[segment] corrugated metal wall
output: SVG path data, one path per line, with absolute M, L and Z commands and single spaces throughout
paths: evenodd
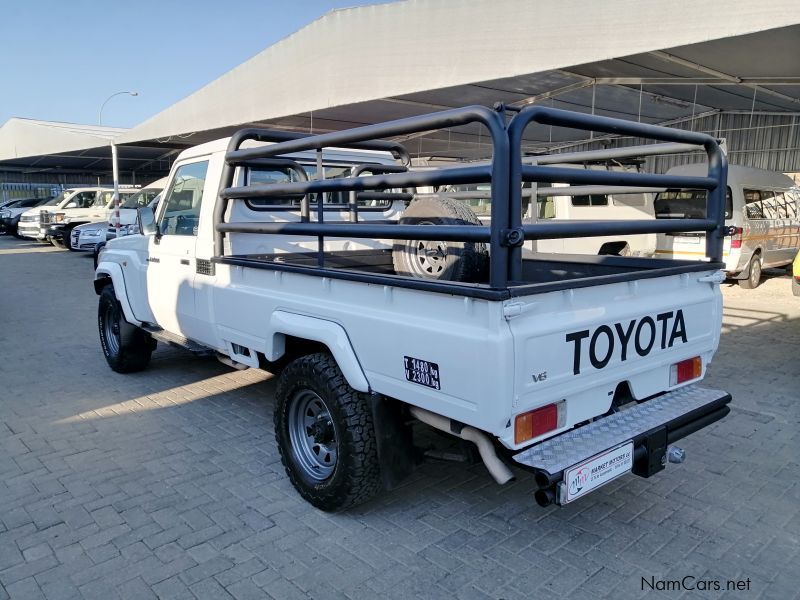
M 67 185 L 111 185 L 113 181 L 110 174 L 98 176 L 92 174 L 70 173 L 65 174 L 40 172 L 30 173 L 23 173 L 16 171 L 0 171 L 0 183 L 50 184 Z M 135 182 L 129 173 L 123 171 L 120 175 L 120 183 L 124 184 L 141 183 L 147 183 L 159 177 L 166 176 L 166 171 L 163 175 L 158 173 L 153 174 L 148 173 L 143 180 L 139 176 Z
M 729 163 L 753 167 L 788 173 L 800 171 L 800 113 L 787 115 L 766 114 L 720 113 L 673 125 L 671 127 L 704 132 L 726 139 Z M 704 155 L 700 153 L 694 155 L 669 155 L 647 158 L 646 167 L 649 172 L 662 173 L 676 165 L 702 161 Z M 620 138 L 613 143 L 613 148 L 648 143 L 648 139 Z M 594 141 L 569 148 L 562 151 L 590 150 L 604 147 L 600 141 Z

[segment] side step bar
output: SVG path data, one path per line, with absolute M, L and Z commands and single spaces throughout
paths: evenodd
M 534 470 L 539 490 L 536 494 L 536 502 L 544 506 L 552 503 L 563 504 L 575 498 L 569 498 L 564 481 L 565 472 L 611 450 L 633 444 L 632 473 L 648 478 L 665 467 L 667 446 L 721 419 L 729 413 L 730 394 L 723 391 L 689 386 L 661 395 L 541 442 L 522 451 L 513 456 L 514 461 L 523 467 Z
M 158 326 L 144 324 L 140 327 L 149 333 L 156 340 L 170 345 L 183 348 L 199 356 L 215 356 L 216 353 L 211 349 L 179 335 L 166 331 Z

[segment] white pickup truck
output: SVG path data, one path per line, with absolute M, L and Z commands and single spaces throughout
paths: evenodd
M 707 135 L 531 106 L 511 117 L 503 110 L 474 106 L 311 137 L 252 129 L 184 151 L 176 160 L 157 211 L 139 209 L 140 233 L 109 241 L 99 255 L 94 284 L 100 297 L 98 319 L 101 345 L 110 368 L 122 373 L 145 369 L 158 340 L 214 355 L 235 368 L 264 368 L 278 375 L 275 410 L 276 438 L 289 479 L 304 498 L 323 510 L 342 510 L 396 485 L 415 468 L 412 422 L 418 420 L 475 444 L 490 474 L 502 485 L 514 477 L 513 467 L 534 473 L 539 505 L 569 503 L 626 472 L 648 477 L 664 468 L 670 444 L 726 416 L 731 395 L 698 386 L 719 343 L 722 304 L 720 291 L 726 161 L 715 140 Z M 532 121 L 704 147 L 710 160 L 706 177 L 684 177 L 525 165 L 521 144 Z M 601 186 L 665 187 L 709 190 L 708 214 L 698 219 L 522 223 L 522 182 Z M 525 240 L 706 230 L 707 262 L 635 257 L 523 253 Z M 404 147 L 385 138 L 478 123 L 488 130 L 494 153 L 489 163 L 413 171 Z M 464 204 L 442 195 L 415 196 L 414 187 L 491 183 L 491 223 L 482 224 Z

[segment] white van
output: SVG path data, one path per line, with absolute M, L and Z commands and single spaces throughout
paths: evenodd
M 791 178 L 781 173 L 730 164 L 728 175 L 728 188 L 725 212 L 726 226 L 730 227 L 730 234 L 725 240 L 724 250 L 725 270 L 730 277 L 739 281 L 740 286 L 746 289 L 755 289 L 760 283 L 762 268 L 787 266 L 792 263 L 800 245 L 800 198 Z M 654 204 L 656 218 L 703 218 L 705 214 L 705 190 L 667 190 L 657 194 Z M 685 259 L 705 257 L 705 234 L 701 233 L 658 234 L 656 255 Z M 672 168 L 667 172 L 671 175 L 704 175 L 708 165 L 700 163 Z

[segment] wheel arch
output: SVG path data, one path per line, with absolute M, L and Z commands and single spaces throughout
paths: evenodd
M 349 385 L 356 390 L 362 392 L 370 392 L 371 388 L 347 334 L 344 328 L 338 323 L 317 317 L 275 310 L 270 317 L 271 354 L 266 355 L 268 361 L 276 361 L 285 356 L 290 342 L 294 340 L 321 344 L 332 354 Z
M 103 289 L 108 285 L 113 285 L 116 296 L 122 308 L 126 321 L 134 325 L 141 325 L 141 321 L 135 318 L 128 297 L 123 274 L 120 266 L 113 263 L 101 262 L 96 269 L 94 283 L 94 288 L 97 294 L 101 294 Z

